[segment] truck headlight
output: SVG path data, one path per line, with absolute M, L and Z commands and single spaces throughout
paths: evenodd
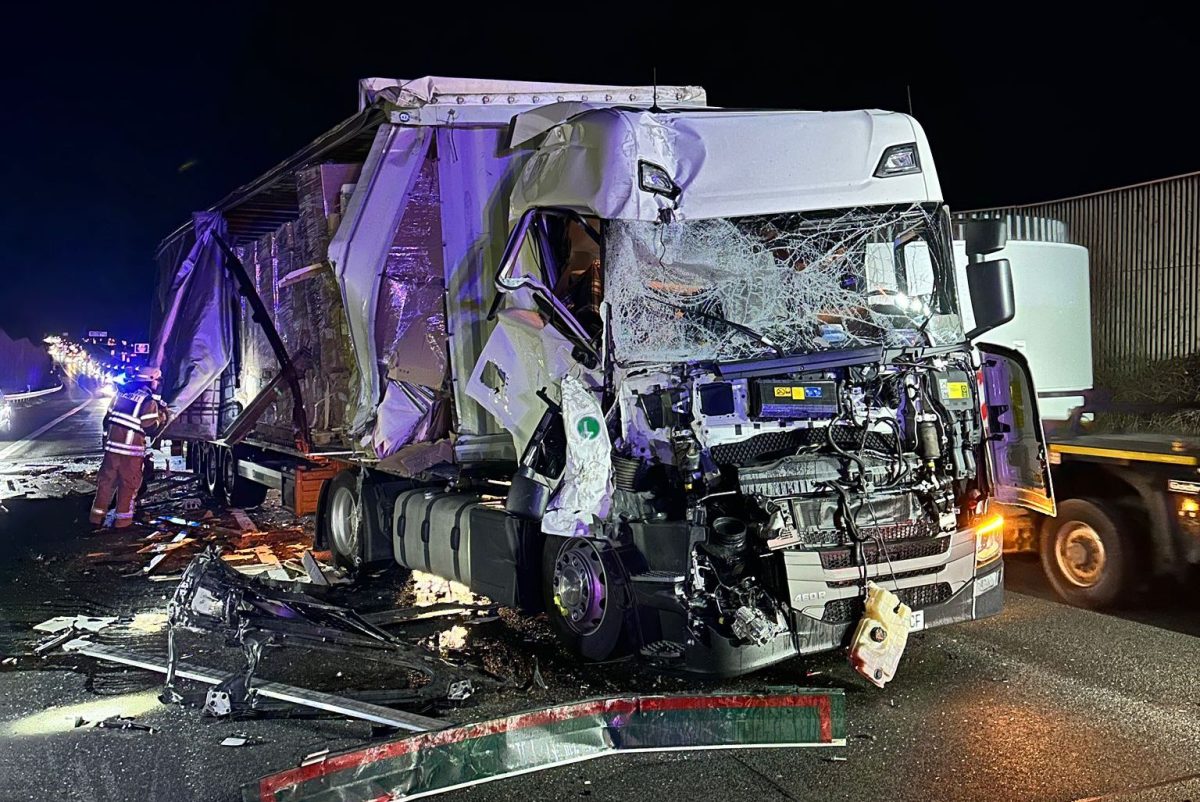
M 916 142 L 888 147 L 883 154 L 874 175 L 879 178 L 907 174 L 920 173 L 921 170 Z
M 976 540 L 976 568 L 980 567 L 1000 557 L 1003 550 L 1003 536 L 1004 520 L 1002 516 L 996 515 L 977 525 L 975 530 Z
M 673 200 L 679 196 L 681 191 L 663 167 L 643 160 L 638 162 L 639 174 L 639 186 L 644 191 L 661 195 Z

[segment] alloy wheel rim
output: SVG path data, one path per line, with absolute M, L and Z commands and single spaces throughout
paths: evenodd
M 560 551 L 555 563 L 553 578 L 554 602 L 571 630 L 581 635 L 587 635 L 597 631 L 603 620 L 608 595 L 606 574 L 600 554 L 592 544 L 582 539 L 573 539 L 565 544 Z

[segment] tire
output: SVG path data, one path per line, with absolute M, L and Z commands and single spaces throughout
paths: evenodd
M 226 502 L 222 471 L 221 450 L 211 443 L 206 442 L 201 445 L 199 461 L 201 486 L 206 495 L 216 503 L 223 506 Z
M 223 483 L 229 505 L 233 507 L 243 509 L 257 507 L 264 502 L 268 490 L 266 486 L 240 476 L 237 471 L 238 463 L 237 449 L 223 449 L 222 470 Z
M 630 604 L 624 569 L 617 555 L 608 544 L 588 538 L 570 538 L 546 535 L 542 554 L 542 583 L 546 612 L 555 633 L 568 648 L 588 661 L 602 661 L 629 651 Z
M 321 519 L 320 524 L 326 534 L 335 565 L 353 571 L 358 569 L 363 564 L 362 532 L 366 524 L 361 518 L 362 513 L 358 487 L 358 474 L 352 470 L 344 470 L 330 480 L 326 491 L 322 494 L 323 502 L 319 511 Z
M 1058 517 L 1046 519 L 1042 528 L 1039 547 L 1043 569 L 1051 585 L 1060 597 L 1074 606 L 1092 609 L 1102 609 L 1114 605 L 1131 589 L 1135 575 L 1135 549 L 1123 527 L 1125 522 L 1118 513 L 1096 499 L 1072 499 L 1058 503 Z

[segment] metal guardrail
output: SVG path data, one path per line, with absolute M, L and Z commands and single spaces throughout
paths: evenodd
M 5 394 L 0 396 L 0 400 L 11 402 L 29 400 L 58 392 L 64 389 L 64 385 L 60 383 L 57 387 L 24 393 L 10 394 Z

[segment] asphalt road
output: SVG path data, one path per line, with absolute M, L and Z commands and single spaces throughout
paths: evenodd
M 86 378 L 65 377 L 63 390 L 33 402 L 16 405 L 13 411 L 13 422 L 10 431 L 0 434 L 0 465 L 27 460 L 99 453 L 101 440 L 101 422 L 109 400 L 91 392 L 92 383 Z
M 847 697 L 848 745 L 843 748 L 715 751 L 608 758 L 482 785 L 449 797 L 462 800 L 625 799 L 891 800 L 1200 800 L 1200 700 L 1195 679 L 1200 650 L 1192 592 L 1175 592 L 1112 616 L 1077 610 L 1050 600 L 1036 564 L 1017 559 L 1008 565 L 1006 606 L 998 617 L 914 635 L 895 680 L 882 691 L 855 678 L 841 653 L 797 660 L 738 681 L 715 684 L 675 678 L 661 679 L 625 666 L 581 667 L 556 647 L 540 624 L 504 619 L 470 631 L 462 656 L 525 682 L 535 657 L 548 687 L 480 694 L 463 707 L 438 713 L 454 720 L 466 720 L 622 691 L 748 689 L 787 684 L 844 688 Z M 80 519 L 88 498 L 9 502 L 10 513 L 0 515 L 0 650 L 18 657 L 15 664 L 0 666 L 0 799 L 159 800 L 237 800 L 242 784 L 291 766 L 310 751 L 347 749 L 366 743 L 372 734 L 365 724 L 344 721 L 261 719 L 237 723 L 203 718 L 197 711 L 157 703 L 158 677 L 96 665 L 86 658 L 32 658 L 30 625 L 46 617 L 71 612 L 136 616 L 125 631 L 158 641 L 169 587 L 101 567 L 74 574 L 64 566 L 99 546 Z M 92 438 L 95 414 L 91 406 L 46 432 L 24 457 L 72 450 Z M 90 722 L 117 712 L 156 728 L 155 734 L 74 727 L 76 716 Z M 237 730 L 260 736 L 262 745 L 228 749 L 218 743 Z M 347 664 L 328 687 L 363 681 L 364 666 Z

